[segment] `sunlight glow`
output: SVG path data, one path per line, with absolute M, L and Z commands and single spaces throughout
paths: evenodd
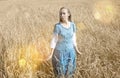
M 31 70 L 36 70 L 38 66 L 39 68 L 40 64 L 44 62 L 45 60 L 46 62 L 46 60 L 49 56 L 50 55 L 49 50 L 47 46 L 47 42 L 46 44 L 45 41 L 40 40 L 42 41 L 40 46 L 39 44 L 38 46 L 38 42 L 29 44 L 30 45 L 25 45 L 18 50 L 19 52 L 19 66 L 22 67 L 27 67 L 27 65 L 31 65 L 29 66 L 33 69 Z
M 102 17 L 101 16 L 99 12 L 95 12 L 94 16 L 96 20 L 97 18 L 98 20 Z
M 112 2 L 108 1 L 101 1 L 99 2 L 98 2 L 95 4 L 93 12 L 94 16 L 95 19 L 101 21 L 105 23 L 108 23 L 112 21 L 113 18 L 114 20 L 115 13 L 116 11 L 114 6 Z
M 22 59 L 19 60 L 19 65 L 20 67 L 24 67 L 26 64 L 26 60 L 22 58 Z

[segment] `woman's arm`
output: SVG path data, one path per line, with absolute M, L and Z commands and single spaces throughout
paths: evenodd
M 54 49 L 58 40 L 58 34 L 53 34 L 53 36 L 51 42 L 50 47 Z
M 73 33 L 73 44 L 75 48 L 75 50 L 78 52 L 76 53 L 82 54 L 79 50 L 77 46 L 76 37 L 76 33 Z
M 51 49 L 51 53 L 47 60 L 50 60 L 48 59 L 52 58 L 53 53 L 58 40 L 58 34 L 53 34 L 53 35 L 50 45 Z

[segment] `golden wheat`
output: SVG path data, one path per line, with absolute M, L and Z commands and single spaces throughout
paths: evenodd
M 120 4 L 119 0 L 111 0 L 111 2 L 107 0 L 103 1 L 99 0 L 90 0 L 92 1 L 86 0 L 65 0 L 67 1 L 61 0 L 7 0 L 0 0 L 0 5 L 3 7 L 0 7 L 0 78 L 54 78 L 54 74 L 52 70 L 52 67 L 51 60 L 47 61 L 46 60 L 50 53 L 50 41 L 51 41 L 54 24 L 58 22 L 59 20 L 59 16 L 58 14 L 60 7 L 64 6 L 69 8 L 71 10 L 72 14 L 72 18 L 75 23 L 76 23 L 77 29 L 77 40 L 78 46 L 80 50 L 82 53 L 82 55 L 77 55 L 77 66 L 76 71 L 74 75 L 75 78 L 120 78 L 120 22 L 119 24 L 120 18 L 120 14 L 119 16 L 120 8 Z M 100 5 L 109 5 L 106 7 L 102 6 Z

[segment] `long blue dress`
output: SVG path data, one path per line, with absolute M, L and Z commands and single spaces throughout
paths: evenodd
M 54 71 L 55 76 L 59 78 L 59 77 L 68 75 L 72 75 L 75 71 L 76 67 L 76 54 L 73 43 L 72 36 L 73 38 L 73 33 L 77 32 L 76 31 L 76 27 L 74 23 L 72 22 L 70 22 L 70 27 L 68 28 L 63 27 L 61 23 L 57 23 L 54 28 L 54 34 L 58 34 L 58 38 L 59 38 L 56 45 L 52 58 L 53 71 Z

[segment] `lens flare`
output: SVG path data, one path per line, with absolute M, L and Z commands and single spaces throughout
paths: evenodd
M 35 69 L 36 71 L 38 67 L 45 61 L 47 61 L 48 57 L 49 59 L 50 54 L 48 46 L 49 46 L 45 40 L 42 40 L 38 41 L 31 43 L 28 45 L 24 45 L 20 48 L 18 49 L 19 53 L 19 66 L 22 67 L 27 67 L 28 64 L 32 69 L 34 71 Z
M 95 12 L 94 16 L 96 20 L 97 18 L 97 20 L 101 19 L 101 16 L 99 12 Z
M 112 21 L 112 18 L 113 20 L 116 12 L 116 10 L 113 3 L 109 1 L 101 1 L 99 2 L 98 2 L 95 4 L 93 12 L 94 16 L 95 19 L 101 21 L 105 23 L 108 23 Z
M 113 6 L 111 5 L 107 5 L 106 7 L 106 11 L 111 12 L 111 14 L 113 10 Z
M 26 63 L 26 60 L 22 58 L 22 59 L 19 60 L 19 66 L 21 67 L 25 67 Z

